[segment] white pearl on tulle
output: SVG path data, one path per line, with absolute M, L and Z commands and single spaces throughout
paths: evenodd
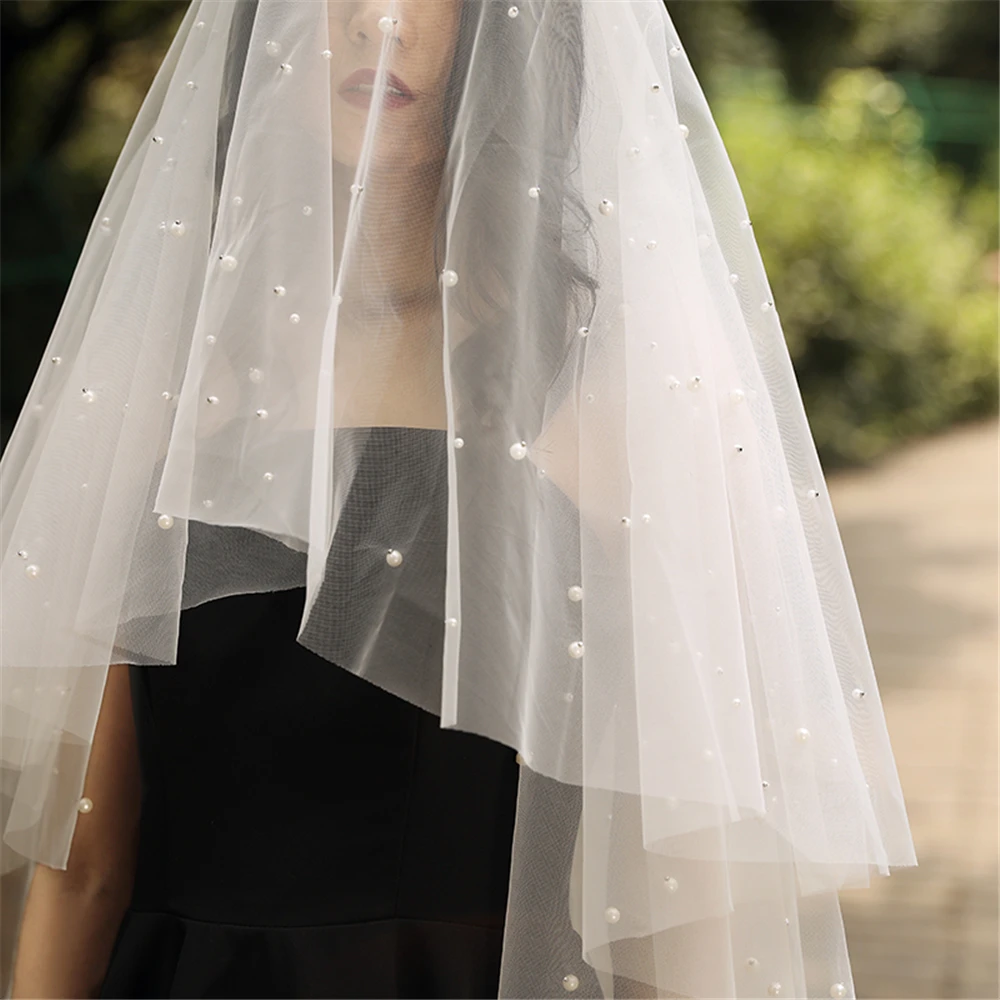
M 167 226 L 165 221 L 158 222 L 157 230 L 162 233 L 166 232 Z
M 562 980 L 563 988 L 568 992 L 575 991 L 579 986 L 579 980 L 577 976 L 573 974 L 566 974 Z
M 528 189 L 528 195 L 530 199 L 536 200 L 540 197 L 540 187 L 534 186 Z
M 89 403 L 93 402 L 95 398 L 95 393 L 91 390 L 84 388 L 82 391 L 85 401 Z
M 852 691 L 852 697 L 858 700 L 862 700 L 865 696 L 866 692 L 862 689 L 858 688 L 854 688 Z
M 363 192 L 364 186 L 355 182 L 350 185 L 350 192 L 354 195 L 358 195 Z
M 403 560 L 402 554 L 397 550 L 393 549 L 388 551 L 386 555 L 386 561 L 389 566 L 394 567 L 400 566 Z
M 302 208 L 302 214 L 305 216 L 309 216 L 312 214 L 313 210 L 312 206 L 308 205 L 304 205 Z
M 634 159 L 638 158 L 641 154 L 640 148 L 636 146 L 628 147 L 627 154 L 630 159 Z
M 186 231 L 186 226 L 181 220 L 176 220 L 169 226 L 171 233 L 177 236 L 182 236 Z
M 77 807 L 78 812 L 86 814 L 91 812 L 93 809 L 93 803 L 91 799 L 83 796 L 78 802 Z
M 574 700 L 574 696 L 572 692 L 566 692 L 563 696 L 564 702 L 570 703 Z
M 228 254 L 220 256 L 220 265 L 224 271 L 232 271 L 236 269 L 238 262 L 234 256 Z
M 768 987 L 768 996 L 779 996 L 781 993 L 782 985 L 778 982 L 772 982 Z
M 262 477 L 266 482 L 270 482 L 274 480 L 274 474 L 271 472 L 265 472 Z
M 215 335 L 206 335 L 206 343 L 211 346 L 215 344 L 217 339 Z
M 163 144 L 164 140 L 163 136 L 155 135 L 152 138 L 152 142 L 156 144 Z
M 773 306 L 773 301 L 769 300 L 761 304 L 761 311 L 767 313 Z
M 512 458 L 519 461 L 525 458 L 527 454 L 527 447 L 526 442 L 520 441 L 510 446 L 509 453 Z
M 585 397 L 587 402 L 590 403 L 594 402 L 596 398 L 594 394 L 590 393 Z
M 205 21 L 200 20 L 195 23 L 194 27 L 199 30 L 203 29 L 205 26 Z
M 27 550 L 21 549 L 17 551 L 17 556 L 23 560 L 28 558 L 28 554 Z
M 25 569 L 26 575 L 30 578 L 37 578 L 40 574 L 40 567 L 35 564 L 29 564 Z
M 820 492 L 815 489 L 811 489 L 807 491 L 808 496 L 814 499 L 820 497 Z
M 747 219 L 740 220 L 740 227 L 745 230 L 752 228 L 752 224 L 751 220 Z
M 569 600 L 575 602 L 580 602 L 583 598 L 583 588 L 578 585 L 573 585 L 568 588 L 567 595 Z
M 673 45 L 669 50 L 669 55 L 675 58 L 681 55 L 682 49 L 677 45 Z
M 643 514 L 641 519 L 644 524 L 650 524 L 652 519 L 651 515 L 647 513 L 648 514 Z
M 455 437 L 453 444 L 454 449 L 462 449 L 465 443 L 463 438 L 459 437 Z
M 745 450 L 743 445 L 738 444 L 734 445 L 734 449 L 738 454 L 742 454 Z
M 161 398 L 165 401 L 170 401 L 174 396 L 168 391 L 166 390 L 161 393 Z
M 457 627 L 458 623 L 458 618 L 451 617 L 451 618 L 446 619 L 446 623 L 449 627 L 453 628 Z
M 833 984 L 830 989 L 829 994 L 831 998 L 843 998 L 847 996 L 847 989 L 845 984 L 839 982 Z
M 667 378 L 667 385 L 669 389 L 674 390 L 680 387 L 681 384 L 679 380 L 672 376 Z
M 599 211 L 602 215 L 609 216 L 614 212 L 614 203 L 609 199 L 602 199 L 599 205 Z
M 292 313 L 289 317 L 289 321 L 293 324 L 298 324 L 301 320 L 301 316 L 297 313 Z
M 260 408 L 255 411 L 258 418 L 263 419 L 267 419 L 268 415 L 267 409 Z
M 260 383 L 262 380 L 263 375 L 261 370 L 257 368 L 251 368 L 248 372 L 248 377 L 251 382 Z
M 804 727 L 797 729 L 795 734 L 797 739 L 801 742 L 805 742 L 808 741 L 811 735 L 809 730 Z
M 587 337 L 589 334 L 589 327 L 585 326 L 580 326 L 577 330 L 578 336 L 583 337 Z
M 518 7 L 513 5 L 508 8 L 507 14 L 509 18 L 513 19 L 517 17 L 519 13 Z
M 770 783 L 766 780 L 762 780 L 761 784 L 763 789 L 766 789 L 770 787 Z
M 745 400 L 745 393 L 740 389 L 731 390 L 730 397 L 733 403 L 739 404 Z
M 658 244 L 656 240 L 651 240 L 646 243 L 646 248 L 651 251 L 656 249 Z
M 62 360 L 62 356 L 53 356 L 50 360 L 52 364 L 57 365 L 61 364 Z
M 185 85 L 187 89 L 192 90 L 197 89 L 197 83 L 192 80 L 188 80 Z
M 701 387 L 702 379 L 700 375 L 694 375 L 688 381 L 688 388 L 692 391 L 697 391 Z
M 280 66 L 280 72 L 285 75 L 289 75 L 293 72 L 293 68 L 291 64 L 287 63 L 282 63 Z
M 111 228 L 111 221 L 109 217 L 103 217 L 100 222 L 99 227 L 103 232 L 109 232 Z
M 681 123 L 679 126 L 679 130 L 683 138 L 687 138 L 689 135 L 689 127 L 685 124 Z
M 754 957 L 749 957 L 746 961 L 747 966 L 751 968 L 755 967 L 759 964 L 757 959 Z
M 568 646 L 569 655 L 574 658 L 579 659 L 584 655 L 584 643 L 580 641 L 574 641 Z
M 277 297 L 282 297 L 286 295 L 286 290 L 285 286 L 281 285 L 277 285 L 273 287 L 273 292 Z
M 272 56 L 277 56 L 280 52 L 280 44 L 275 41 L 267 41 L 265 44 L 265 48 L 267 53 Z
M 677 891 L 679 886 L 677 879 L 669 876 L 664 878 L 663 883 L 665 890 L 672 893 Z
M 241 206 L 243 203 L 243 197 L 237 195 L 232 198 L 232 204 L 237 207 Z
M 658 83 L 652 83 L 650 89 L 652 93 L 657 94 L 661 92 L 661 85 Z
M 332 50 L 326 49 L 321 52 L 321 56 L 325 59 L 328 60 L 332 59 Z
M 384 34 L 388 34 L 392 33 L 398 20 L 389 16 L 382 16 L 378 22 L 378 29 Z
M 737 697 L 732 699 L 732 703 L 733 707 L 740 707 L 743 701 Z
M 210 499 L 206 499 L 202 501 L 203 506 L 207 509 L 211 509 L 214 505 L 214 501 Z
M 207 402 L 212 405 L 219 403 L 219 399 L 216 395 L 211 395 L 207 397 Z
M 448 269 L 442 272 L 441 278 L 442 282 L 445 287 L 454 287 L 458 282 L 458 275 L 454 270 Z
M 157 522 L 160 528 L 164 529 L 164 530 L 172 528 L 174 521 L 173 517 L 167 514 L 163 514 L 158 517 Z
M 731 273 L 729 277 L 730 284 L 736 285 L 739 281 L 739 277 L 736 273 Z
M 620 912 L 617 908 L 612 906 L 607 908 L 605 911 L 605 920 L 609 923 L 616 923 L 620 921 L 621 916 Z

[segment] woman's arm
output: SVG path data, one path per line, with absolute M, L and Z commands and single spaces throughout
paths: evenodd
M 13 994 L 15 998 L 80 998 L 97 996 L 120 923 L 130 898 L 135 866 L 141 794 L 128 665 L 112 665 L 109 671 L 83 792 L 94 803 L 91 812 L 79 814 L 66 870 L 36 865 L 26 902 L 14 971 Z

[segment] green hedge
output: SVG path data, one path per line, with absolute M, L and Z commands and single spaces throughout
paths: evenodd
M 836 73 L 816 106 L 794 106 L 781 94 L 780 81 L 772 76 L 719 88 L 712 100 L 713 112 L 740 180 L 820 455 L 826 467 L 869 461 L 901 441 L 995 411 L 997 403 L 997 287 L 987 279 L 986 258 L 997 246 L 997 192 L 985 182 L 972 191 L 962 191 L 960 177 L 938 166 L 920 146 L 920 118 L 906 104 L 900 87 L 874 70 L 864 69 Z

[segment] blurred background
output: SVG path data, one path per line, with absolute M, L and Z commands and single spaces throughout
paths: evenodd
M 921 864 L 842 896 L 859 998 L 998 998 L 998 503 L 998 49 L 998 0 L 668 0 L 667 5 L 704 88 L 743 189 L 838 517 L 861 605 Z M 137 110 L 187 5 L 186 0 L 0 0 L 0 447 L 6 443 L 44 350 L 97 204 Z

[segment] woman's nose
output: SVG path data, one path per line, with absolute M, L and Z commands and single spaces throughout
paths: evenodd
M 371 46 L 381 46 L 386 19 L 390 19 L 392 33 L 400 45 L 404 45 L 402 34 L 404 26 L 399 11 L 404 5 L 398 0 L 394 5 L 387 0 L 358 0 L 358 2 L 343 5 L 351 9 L 345 27 L 347 38 L 354 44 L 362 47 Z

